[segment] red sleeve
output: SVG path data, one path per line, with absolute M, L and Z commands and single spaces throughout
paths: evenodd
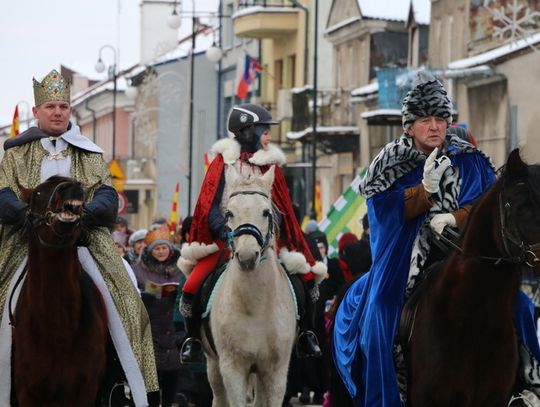
M 194 210 L 192 223 L 190 231 L 190 243 L 194 241 L 209 244 L 213 242 L 213 240 L 208 223 L 209 214 L 219 186 L 220 180 L 224 170 L 224 164 L 222 155 L 217 155 L 211 163 L 208 169 L 202 184 L 199 196 Z
M 276 166 L 275 171 L 275 177 L 272 192 L 272 197 L 280 212 L 282 217 L 282 222 L 280 232 L 280 240 L 281 246 L 287 247 L 291 251 L 295 251 L 303 253 L 309 264 L 313 266 L 315 262 L 307 243 L 305 240 L 299 224 L 296 218 L 284 176 L 280 168 Z

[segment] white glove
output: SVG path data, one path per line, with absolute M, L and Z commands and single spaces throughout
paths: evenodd
M 445 226 L 457 227 L 456 219 L 452 214 L 448 213 L 443 213 L 445 214 L 440 214 L 434 215 L 430 222 L 430 226 L 433 231 L 439 234 L 441 234 Z
M 447 168 L 451 165 L 451 161 L 447 156 L 443 155 L 437 159 L 438 148 L 435 148 L 431 154 L 428 157 L 425 162 L 422 182 L 426 191 L 432 194 L 439 192 L 439 184 L 443 174 Z

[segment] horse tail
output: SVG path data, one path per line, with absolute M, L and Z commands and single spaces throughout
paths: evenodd
M 331 309 L 328 313 L 329 325 L 328 331 L 330 347 L 329 346 L 330 351 L 329 392 L 330 407 L 355 407 L 355 404 L 340 375 L 335 364 L 335 360 L 333 354 L 334 316 L 346 293 L 350 287 L 361 275 L 357 275 L 354 279 L 343 286 L 338 292 Z

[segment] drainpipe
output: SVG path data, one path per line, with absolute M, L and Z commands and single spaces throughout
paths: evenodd
M 221 117 L 221 113 L 222 105 L 221 107 L 222 97 L 222 80 L 223 76 L 222 71 L 223 65 L 222 63 L 223 55 L 218 62 L 218 71 L 217 80 L 218 84 L 217 95 L 217 110 L 216 115 L 217 119 L 216 128 L 216 139 L 220 139 L 221 129 L 221 124 L 222 122 Z M 223 47 L 222 28 L 223 9 L 223 5 L 221 0 L 219 2 L 219 27 L 218 31 L 219 43 L 220 47 Z M 224 135 L 226 134 L 224 131 Z
M 308 84 L 307 83 L 308 73 L 308 39 L 309 17 L 309 10 L 306 6 L 302 4 L 297 0 L 289 0 L 294 6 L 302 9 L 305 13 L 305 17 L 304 40 L 304 70 L 303 77 L 304 85 Z
M 87 99 L 85 102 L 85 109 L 91 112 L 92 114 L 92 124 L 93 122 L 92 131 L 92 140 L 95 144 L 96 140 L 96 125 L 97 121 L 96 116 L 96 112 L 94 109 L 90 108 L 89 103 L 90 99 Z

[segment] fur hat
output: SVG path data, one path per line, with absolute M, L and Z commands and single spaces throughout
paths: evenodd
M 160 229 L 155 229 L 157 230 L 152 230 L 147 233 L 145 238 L 145 242 L 148 252 L 151 252 L 157 245 L 161 244 L 165 244 L 172 248 L 172 243 L 170 239 L 170 233 L 168 230 Z
M 432 74 L 426 71 L 420 71 L 412 84 L 412 88 L 407 94 L 403 100 L 402 105 L 402 125 L 406 132 L 413 122 L 420 117 L 432 116 L 445 118 L 449 126 L 452 122 L 452 104 L 441 82 L 435 78 Z
M 139 229 L 130 235 L 128 242 L 128 246 L 132 246 L 137 242 L 145 239 L 147 232 L 148 232 L 147 229 Z

